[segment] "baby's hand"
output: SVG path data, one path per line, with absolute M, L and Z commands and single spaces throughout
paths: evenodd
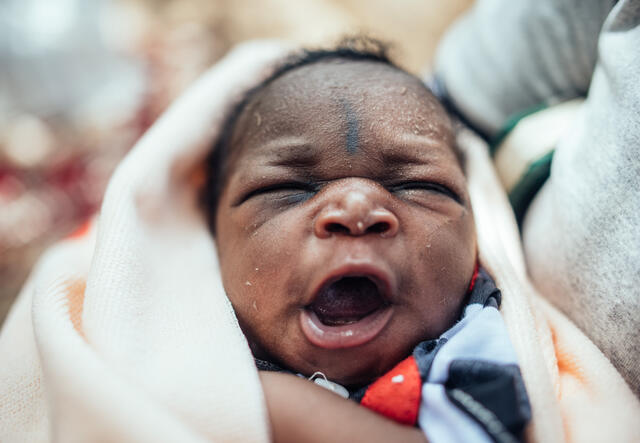
M 419 428 L 401 425 L 337 395 L 304 379 L 286 374 L 260 371 L 260 377 L 267 405 L 273 441 L 278 443 L 287 442 L 329 442 L 389 442 L 393 441 L 412 442 L 425 442 L 426 438 Z

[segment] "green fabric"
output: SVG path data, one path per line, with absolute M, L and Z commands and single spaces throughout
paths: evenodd
M 521 229 L 523 220 L 530 203 L 549 177 L 554 150 L 552 150 L 530 164 L 527 170 L 509 193 L 509 199 L 519 227 Z M 547 103 L 540 103 L 540 104 L 524 110 L 508 118 L 506 122 L 490 144 L 489 148 L 491 156 L 493 157 L 510 132 L 526 117 L 548 108 Z
M 523 118 L 540 111 L 546 109 L 549 105 L 542 103 L 515 114 L 509 118 L 491 142 L 489 146 L 489 150 L 492 157 L 494 156 L 498 148 L 507 136 Z
M 542 187 L 550 175 L 551 166 L 552 160 L 555 150 L 552 150 L 534 162 L 530 164 L 526 172 L 520 179 L 509 194 L 509 199 L 517 221 L 519 229 L 521 228 L 524 217 L 529 206 L 535 196 Z

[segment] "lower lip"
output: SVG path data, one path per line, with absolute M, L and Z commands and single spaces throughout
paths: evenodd
M 393 307 L 390 306 L 383 309 L 378 310 L 356 322 L 347 325 L 335 326 L 329 326 L 322 323 L 314 312 L 305 309 L 301 311 L 300 320 L 302 330 L 307 339 L 314 345 L 327 349 L 333 349 L 348 348 L 362 345 L 374 339 L 385 327 L 389 322 L 393 314 Z

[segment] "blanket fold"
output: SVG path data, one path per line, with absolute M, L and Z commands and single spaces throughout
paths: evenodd
M 290 48 L 276 42 L 253 42 L 236 49 L 201 78 L 154 124 L 120 165 L 110 182 L 99 218 L 84 235 L 65 240 L 44 254 L 19 296 L 0 333 L 0 441 L 128 442 L 269 441 L 269 428 L 261 389 L 252 356 L 221 285 L 214 243 L 198 206 L 194 174 L 216 138 L 225 113 L 244 90 L 259 82 Z M 600 435 L 626 442 L 639 436 L 640 405 L 609 362 L 563 315 L 538 297 L 527 278 L 516 226 L 506 198 L 493 171 L 484 143 L 466 131 L 459 139 L 468 156 L 470 190 L 478 229 L 481 264 L 491 272 L 503 294 L 502 311 L 532 403 L 533 420 L 526 434 L 531 441 L 584 441 Z

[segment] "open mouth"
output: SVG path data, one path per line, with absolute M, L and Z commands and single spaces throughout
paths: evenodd
M 309 308 L 325 326 L 337 326 L 346 325 L 358 322 L 363 318 L 384 307 L 388 304 L 384 299 L 382 294 L 377 285 L 369 277 L 344 277 L 322 288 Z
M 321 287 L 315 295 L 312 302 L 301 311 L 301 327 L 308 340 L 318 346 L 330 349 L 358 346 L 370 341 L 382 331 L 392 316 L 393 308 L 389 301 L 386 287 L 376 278 L 368 276 L 343 276 L 328 282 Z

